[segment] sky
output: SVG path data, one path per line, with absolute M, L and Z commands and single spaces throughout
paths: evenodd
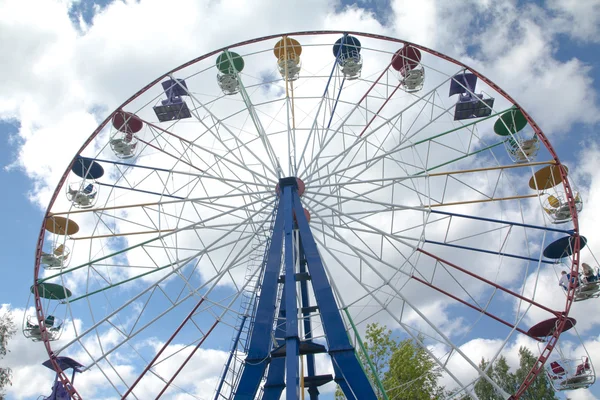
M 0 0 L 0 47 L 5 55 L 0 67 L 0 166 L 0 181 L 7 187 L 0 216 L 7 227 L 0 254 L 5 278 L 0 303 L 9 305 L 21 324 L 32 282 L 36 243 L 47 204 L 70 160 L 99 123 L 128 97 L 161 74 L 193 58 L 229 44 L 261 36 L 303 30 L 350 30 L 386 35 L 417 43 L 455 58 L 483 73 L 506 91 L 539 123 L 585 199 L 585 207 L 580 217 L 581 233 L 589 239 L 584 259 L 593 260 L 593 253 L 600 243 L 596 211 L 600 200 L 600 145 L 597 134 L 600 123 L 598 96 L 600 89 L 600 0 L 556 0 L 531 2 L 512 0 L 470 0 L 456 3 L 443 0 L 401 1 L 306 1 L 290 2 L 215 0 L 178 0 L 167 3 L 156 0 L 106 2 L 55 0 L 42 3 L 28 0 Z M 48 392 L 54 375 L 39 364 L 47 358 L 42 345 L 28 341 L 20 334 L 8 345 L 12 352 L 2 361 L 14 369 L 13 387 L 8 390 L 8 399 L 33 399 Z M 600 360 L 600 320 L 593 300 L 575 305 L 573 311 L 580 319 L 580 333 L 593 360 Z M 220 371 L 231 333 L 223 331 L 228 340 L 213 340 L 195 359 L 196 365 L 210 365 L 198 380 L 211 383 Z M 493 356 L 499 343 L 489 325 L 478 326 L 461 348 L 475 358 Z M 464 314 L 451 312 L 443 302 L 428 306 L 445 310 L 438 323 L 449 330 Z M 539 301 L 552 303 L 552 291 L 543 292 L 543 284 L 554 285 L 552 273 L 541 275 Z M 600 399 L 599 388 L 568 393 L 571 399 Z M 565 352 L 577 355 L 581 344 L 573 334 L 565 338 Z M 505 352 L 514 367 L 518 345 L 532 343 L 518 340 L 510 343 Z M 106 378 L 90 371 L 85 387 L 100 387 Z M 512 272 L 502 269 L 499 276 L 509 284 Z M 124 375 L 133 376 L 135 366 L 123 364 Z M 158 346 L 150 335 L 146 339 L 152 349 Z M 226 288 L 216 287 L 216 295 L 226 295 Z M 430 344 L 433 353 L 445 351 Z M 100 390 L 97 398 L 109 398 Z

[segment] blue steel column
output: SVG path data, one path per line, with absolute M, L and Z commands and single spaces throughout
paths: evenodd
M 241 334 L 244 327 L 245 322 L 247 318 L 247 315 L 244 315 L 241 320 L 240 327 L 237 333 L 231 348 L 230 354 L 228 358 L 222 375 L 215 394 L 214 400 L 218 400 L 221 395 L 221 391 L 223 384 L 225 381 L 229 372 L 229 368 L 232 360 L 237 350 L 238 345 Z
M 263 393 L 262 400 L 279 400 L 285 386 L 285 357 L 277 357 L 272 359 L 269 365 L 268 371 Z M 275 333 L 275 337 L 285 339 L 286 331 L 284 323 L 285 317 L 286 301 L 285 296 L 282 296 L 278 318 L 276 324 Z M 284 283 L 283 293 L 285 293 L 285 285 Z M 273 346 L 275 349 L 277 346 Z
M 281 260 L 283 244 L 284 217 L 282 200 L 278 206 L 273 232 L 263 279 L 261 285 L 261 291 L 251 333 L 250 344 L 248 350 L 248 355 L 244 363 L 244 368 L 235 395 L 234 400 L 254 400 L 268 363 L 272 344 L 271 339 L 273 328 L 279 275 L 281 268 Z
M 301 304 L 302 308 L 306 308 L 310 307 L 310 299 L 308 293 L 307 280 L 300 280 Z M 305 312 L 303 315 L 304 339 L 308 341 L 312 340 L 312 329 L 310 317 L 310 312 Z M 299 260 L 299 273 L 303 274 L 307 272 L 306 264 L 306 260 L 303 249 L 302 241 L 299 237 L 298 255 L 297 256 Z M 307 366 L 307 377 L 313 377 L 316 375 L 314 354 L 306 354 Z M 319 390 L 315 387 L 309 387 L 308 390 L 310 396 L 310 400 L 318 400 Z M 300 236 L 298 231 L 298 237 Z
M 284 212 L 285 217 L 284 221 L 285 239 L 285 284 L 284 293 L 286 305 L 286 399 L 298 399 L 300 390 L 299 352 L 297 297 L 295 275 L 294 239 L 293 234 L 294 222 L 292 209 L 293 199 L 293 195 L 297 195 L 296 188 L 291 186 L 284 186 L 282 189 L 282 194 L 280 202 L 284 204 Z
M 341 386 L 347 399 L 370 400 L 376 400 L 376 396 L 371 385 L 359 363 L 354 350 L 350 342 L 320 257 L 297 192 L 293 190 L 293 205 L 305 254 L 312 280 L 314 294 L 321 313 L 321 318 L 328 346 L 328 351 L 334 364 L 338 366 L 347 384 Z

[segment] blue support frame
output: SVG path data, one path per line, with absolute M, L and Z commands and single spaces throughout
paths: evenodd
M 292 204 L 293 186 L 284 186 L 280 184 L 283 190 L 282 203 L 284 203 L 285 255 L 285 280 L 284 295 L 286 302 L 286 338 L 285 342 L 286 346 L 286 399 L 298 399 L 300 394 L 299 347 L 298 329 L 297 288 L 295 277 L 294 237 L 293 233 L 294 223 L 294 218 L 292 210 Z
M 285 357 L 278 357 L 271 360 L 268 371 L 263 394 L 262 400 L 279 400 L 285 386 Z M 285 317 L 286 299 L 283 295 L 281 302 L 279 313 L 275 330 L 275 338 L 284 339 L 286 334 L 285 323 Z M 283 292 L 285 292 L 285 284 L 284 286 Z M 275 348 L 278 346 L 272 346 Z
M 310 302 L 306 280 L 300 280 L 301 302 L 303 308 L 310 308 Z M 310 318 L 310 312 L 302 312 L 303 319 L 303 323 L 306 340 L 312 340 L 312 326 Z M 301 275 L 307 273 L 307 264 L 303 249 L 302 248 L 302 242 L 299 238 L 298 260 L 299 258 L 299 271 Z M 307 366 L 307 377 L 316 377 L 315 361 L 314 354 L 306 354 Z M 318 400 L 318 396 L 319 392 L 316 386 L 309 386 L 308 389 L 310 400 Z
M 234 398 L 238 400 L 254 400 L 269 360 L 272 343 L 271 338 L 277 294 L 277 283 L 281 267 L 281 262 L 283 239 L 283 227 L 284 223 L 283 202 L 279 201 L 271 243 L 268 254 L 257 308 L 250 336 L 250 343 L 242 374 Z
M 376 395 L 359 362 L 346 330 L 315 242 L 298 195 L 296 178 L 284 178 L 279 181 L 281 192 L 274 226 L 254 322 L 251 332 L 247 358 L 234 396 L 236 400 L 254 400 L 268 365 L 267 380 L 263 395 L 264 400 L 278 400 L 285 386 L 287 400 L 300 399 L 300 373 L 304 373 L 299 367 L 300 347 L 301 343 L 298 332 L 298 312 L 297 273 L 309 272 L 317 305 L 320 310 L 322 323 L 327 343 L 327 350 L 332 360 L 336 380 L 348 400 L 376 400 Z M 300 298 L 305 332 L 310 332 L 311 326 L 308 316 L 309 298 L 306 280 L 300 280 Z M 276 328 L 274 328 L 278 281 L 282 268 L 282 254 L 284 285 Z M 307 354 L 307 371 L 309 377 L 315 377 L 314 355 Z M 272 341 L 273 333 L 276 337 L 285 339 L 283 346 L 275 347 Z M 318 390 L 313 385 L 309 391 L 311 400 L 318 400 Z M 299 247 L 294 247 L 294 232 L 297 228 Z M 273 350 L 279 351 L 278 357 L 273 357 Z M 306 339 L 310 341 L 312 335 L 307 334 Z
M 215 394 L 214 400 L 218 400 L 219 395 L 222 389 L 224 383 L 228 374 L 230 365 L 238 346 L 239 340 L 247 318 L 247 315 L 244 315 L 241 320 L 240 324 L 239 329 L 234 340 L 232 344 L 231 350 L 228 358 L 223 372 Z
M 313 289 L 316 301 L 319 307 L 324 331 L 328 346 L 328 350 L 334 365 L 338 366 L 347 386 L 344 391 L 344 385 L 340 385 L 347 399 L 367 400 L 376 399 L 376 395 L 355 354 L 354 348 L 351 344 L 340 313 L 315 242 L 303 209 L 297 191 L 293 191 L 293 203 L 303 249 L 305 254 L 309 271 L 311 275 Z

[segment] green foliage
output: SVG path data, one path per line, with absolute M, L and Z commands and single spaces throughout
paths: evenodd
M 518 387 L 518 385 L 514 374 L 510 372 L 510 368 L 504 356 L 499 356 L 494 365 L 488 369 L 487 373 L 489 377 L 505 391 L 508 393 L 514 393 Z M 484 379 L 480 379 L 475 386 L 475 392 L 481 400 L 502 400 L 504 399 L 494 388 L 491 383 Z M 479 365 L 480 369 L 485 370 L 489 364 L 485 359 L 482 359 Z
M 536 400 L 540 399 L 549 400 L 558 400 L 556 393 L 547 379 L 544 373 L 542 372 L 531 385 L 528 390 L 519 398 L 523 400 Z M 518 382 L 523 382 L 531 369 L 534 365 L 537 359 L 530 350 L 522 346 L 519 350 L 520 365 L 516 372 L 516 378 Z
M 7 312 L 0 316 L 0 360 L 10 351 L 7 348 L 9 339 L 15 334 L 17 330 L 16 325 L 13 320 L 10 308 Z M 2 398 L 3 392 L 3 388 L 12 384 L 11 382 L 12 372 L 10 368 L 6 367 L 0 367 L 0 398 Z
M 535 363 L 537 359 L 529 349 L 521 346 L 519 353 L 520 365 L 516 372 L 511 372 L 506 360 L 503 356 L 498 357 L 494 365 L 489 368 L 488 375 L 505 391 L 510 394 L 515 393 Z M 520 398 L 524 400 L 558 400 L 555 392 L 544 373 L 541 373 L 527 390 Z M 486 379 L 480 379 L 475 386 L 475 392 L 480 400 L 502 400 L 503 398 Z M 478 366 L 483 370 L 488 367 L 489 363 L 483 358 Z
M 408 339 L 400 341 L 392 336 L 392 331 L 376 323 L 368 325 L 364 339 L 364 345 L 375 371 L 374 375 L 366 358 L 362 352 L 356 351 L 367 376 L 371 382 L 377 396 L 381 400 L 385 398 L 383 394 L 376 383 L 375 374 L 381 381 L 389 399 L 400 400 L 428 400 L 442 396 L 443 388 L 438 386 L 437 382 L 441 374 L 433 359 L 415 341 Z M 345 398 L 339 386 L 334 397 L 340 400 Z
M 443 389 L 436 384 L 441 375 L 440 368 L 436 366 L 435 362 L 423 348 L 419 346 L 411 339 L 405 339 L 400 345 L 394 353 L 390 361 L 389 369 L 385 374 L 383 382 L 389 398 L 400 400 L 427 400 L 440 397 L 443 393 Z

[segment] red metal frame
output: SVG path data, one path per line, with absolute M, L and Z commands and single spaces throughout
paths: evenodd
M 159 393 L 155 399 L 158 400 L 162 396 L 169 386 L 178 375 L 198 349 L 199 349 L 206 339 L 211 333 L 220 321 L 218 320 L 213 323 L 213 324 L 209 330 L 205 333 L 203 337 L 184 361 Z M 125 397 L 122 398 L 125 399 Z
M 471 308 L 511 328 L 513 328 L 517 331 L 537 341 L 542 341 L 542 340 L 529 334 L 529 333 L 502 319 L 498 317 L 493 314 L 486 311 L 480 307 L 473 305 L 462 299 L 422 279 L 413 275 L 411 278 L 441 293 Z
M 190 311 L 186 318 L 182 321 L 178 327 L 171 336 L 164 344 L 152 360 L 148 364 L 134 382 L 123 395 L 121 399 L 125 399 L 127 395 L 131 393 L 135 387 L 140 382 L 143 377 L 157 360 L 164 351 L 193 315 L 198 308 L 204 301 L 206 297 L 202 297 L 197 303 L 194 308 Z M 208 332 L 212 331 L 212 329 Z
M 504 287 L 482 277 L 455 264 L 441 258 L 429 252 L 422 249 L 416 250 L 427 255 L 432 258 L 473 277 L 481 281 L 524 301 L 529 303 L 535 306 L 556 316 L 556 317 L 560 317 L 561 313 L 551 309 L 536 302 L 515 292 L 505 288 Z M 417 280 L 421 281 L 421 279 L 417 279 Z
M 541 142 L 545 145 L 557 165 L 561 166 L 559 158 L 542 131 L 529 114 L 524 111 L 515 100 L 503 90 L 483 75 L 455 59 L 421 45 L 406 41 L 381 35 L 356 32 L 335 30 L 331 31 L 321 30 L 317 31 L 294 32 L 271 35 L 244 41 L 212 51 L 179 66 L 155 79 L 124 102 L 102 122 L 84 143 L 76 154 L 58 183 L 57 188 L 50 199 L 38 238 L 34 264 L 34 290 L 36 313 L 40 327 L 43 342 L 50 358 L 51 363 L 58 375 L 59 379 L 73 400 L 78 400 L 82 398 L 71 383 L 69 379 L 56 362 L 56 356 L 51 347 L 46 329 L 43 323 L 45 319 L 37 286 L 40 269 L 40 260 L 45 232 L 46 220 L 51 215 L 50 211 L 77 157 L 92 141 L 101 131 L 112 118 L 115 113 L 121 110 L 149 89 L 170 75 L 180 70 L 223 51 L 229 49 L 285 36 L 305 36 L 327 34 L 349 34 L 412 46 L 467 69 L 509 101 L 519 108 L 531 126 Z M 567 293 L 567 298 L 564 312 L 559 315 L 559 324 L 536 363 L 518 390 L 510 399 L 518 399 L 541 371 L 565 326 L 568 314 L 572 305 L 575 294 L 575 288 L 571 286 Z M 560 168 L 561 176 L 572 218 L 574 235 L 573 248 L 573 263 L 571 269 L 572 276 L 577 276 L 578 272 L 580 245 L 579 228 L 574 197 L 564 169 Z

